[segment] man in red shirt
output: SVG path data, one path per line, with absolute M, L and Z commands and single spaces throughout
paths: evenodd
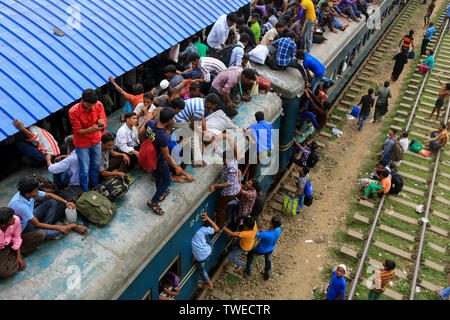
M 93 187 L 98 184 L 101 154 L 101 146 L 100 141 L 105 128 L 107 127 L 107 120 L 102 102 L 97 101 L 97 96 L 94 90 L 90 89 L 85 89 L 82 94 L 82 98 L 81 102 L 73 106 L 69 111 L 69 118 L 72 125 L 74 138 L 74 143 L 77 155 L 80 172 L 80 185 L 85 191 L 89 191 L 89 186 Z

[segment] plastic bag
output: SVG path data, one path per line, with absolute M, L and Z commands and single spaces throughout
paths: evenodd
M 250 61 L 254 62 L 258 64 L 264 64 L 266 59 L 269 54 L 269 51 L 267 46 L 263 45 L 257 45 L 254 49 L 249 52 L 250 60 Z
M 180 50 L 180 44 L 176 44 L 171 49 L 170 48 L 169 59 L 175 62 L 179 62 L 178 61 Z
M 68 224 L 75 223 L 77 220 L 77 213 L 76 209 L 68 208 L 65 209 L 66 224 Z
M 335 136 L 340 137 L 343 135 L 343 132 L 340 130 L 336 128 L 334 128 L 333 127 L 332 132 Z
M 415 210 L 418 214 L 422 214 L 424 210 L 424 205 L 418 205 Z

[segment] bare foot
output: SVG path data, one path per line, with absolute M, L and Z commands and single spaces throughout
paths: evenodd
M 173 181 L 181 183 L 186 183 L 187 181 L 187 180 L 179 176 L 173 176 L 172 179 Z
M 368 197 L 364 196 L 362 196 L 361 199 L 364 200 L 369 200 Z
M 342 32 L 343 31 L 344 31 L 348 28 L 349 24 L 347 24 L 341 27 Z

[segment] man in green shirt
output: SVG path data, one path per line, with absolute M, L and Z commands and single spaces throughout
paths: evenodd
M 204 44 L 199 41 L 199 37 L 198 36 L 194 36 L 192 39 L 193 44 L 197 49 L 197 53 L 198 53 L 200 57 L 206 57 L 207 55 L 208 48 L 207 45 Z
M 260 40 L 260 35 L 261 31 L 260 26 L 258 22 L 259 16 L 257 13 L 253 13 L 251 17 L 251 29 L 253 32 L 255 36 L 256 45 L 257 44 L 259 44 Z

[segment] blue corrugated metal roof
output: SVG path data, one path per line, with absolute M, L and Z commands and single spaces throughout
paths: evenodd
M 17 131 L 11 121 L 18 117 L 26 126 L 30 125 L 78 99 L 85 88 L 96 88 L 106 83 L 109 75 L 118 76 L 153 57 L 216 21 L 220 15 L 236 10 L 246 4 L 249 0 L 104 0 L 0 0 L 0 141 Z M 53 33 L 55 27 L 66 34 L 61 37 Z

